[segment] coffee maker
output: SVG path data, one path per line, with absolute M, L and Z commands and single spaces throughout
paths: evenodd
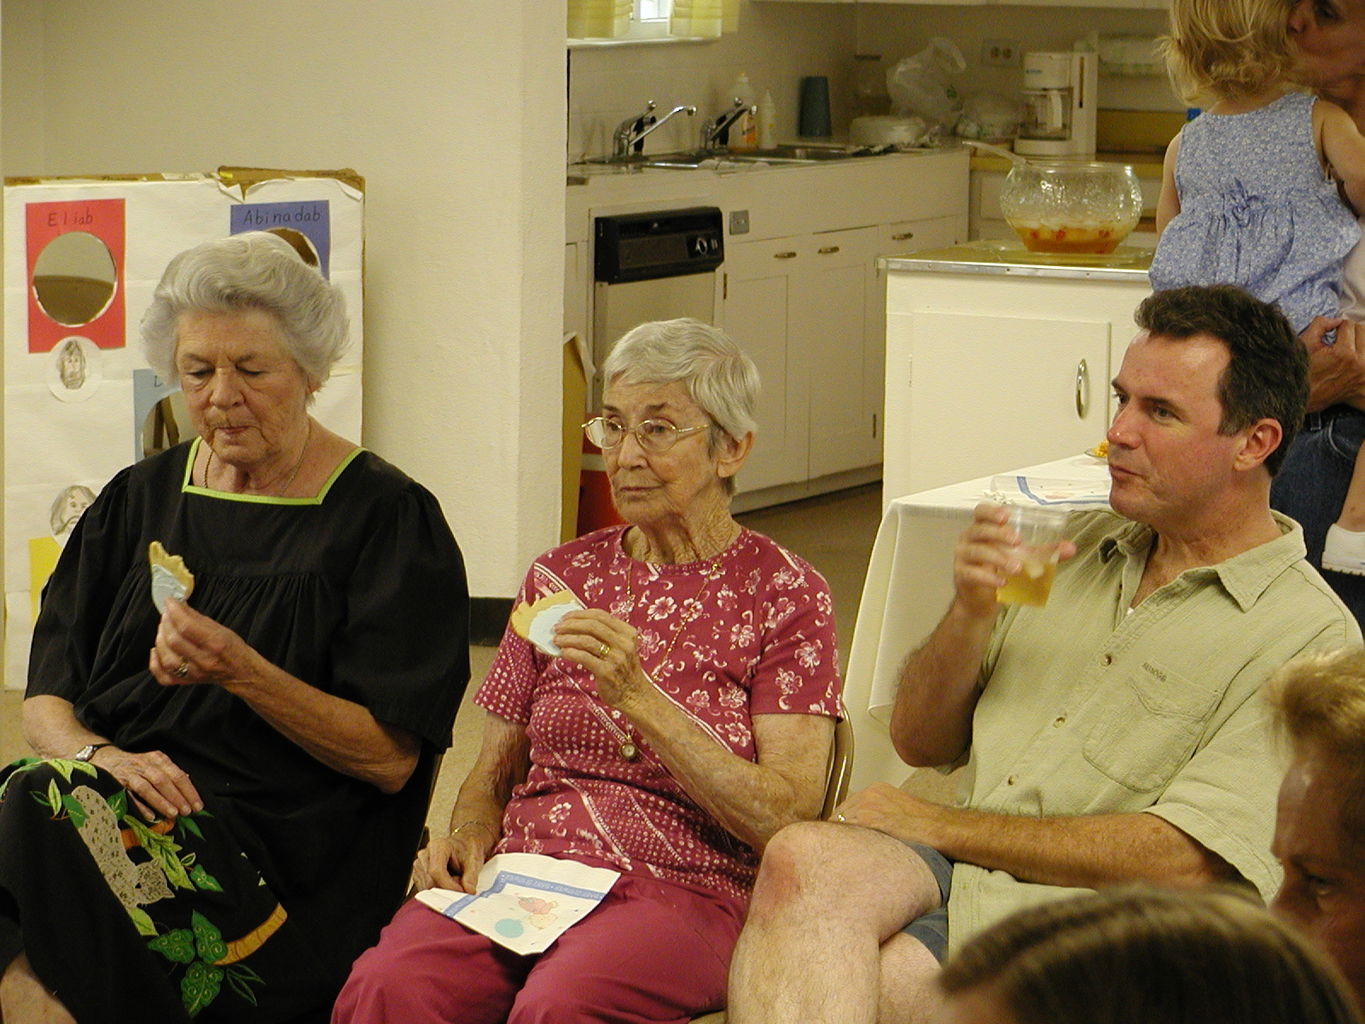
M 1030 52 L 1023 55 L 1024 87 L 1024 119 L 1014 146 L 1015 151 L 1024 155 L 1060 157 L 1065 156 L 1093 156 L 1096 145 L 1096 126 L 1098 55 L 1092 52 Z

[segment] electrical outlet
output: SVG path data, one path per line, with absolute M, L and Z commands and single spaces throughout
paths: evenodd
M 982 41 L 981 56 L 981 65 L 986 66 L 1009 67 L 1020 67 L 1022 62 L 1019 42 L 1014 40 L 992 39 L 986 39 Z

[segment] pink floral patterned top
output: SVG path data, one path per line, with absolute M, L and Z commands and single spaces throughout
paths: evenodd
M 752 715 L 782 713 L 837 717 L 840 688 L 832 601 L 826 582 L 811 566 L 764 536 L 745 529 L 720 556 L 700 563 L 655 565 L 631 559 L 621 545 L 626 526 L 610 526 L 551 550 L 533 563 L 517 599 L 527 601 L 568 588 L 587 606 L 601 608 L 637 628 L 640 660 L 656 684 L 712 738 L 741 757 L 755 760 Z M 728 833 L 688 796 L 621 714 L 597 699 L 593 675 L 569 661 L 539 651 L 509 628 L 475 701 L 486 710 L 526 727 L 531 765 L 526 781 L 515 789 L 503 818 L 503 835 L 496 852 L 539 852 L 676 882 L 746 901 L 757 866 L 755 851 Z

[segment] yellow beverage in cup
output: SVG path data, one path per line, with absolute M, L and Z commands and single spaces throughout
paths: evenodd
M 1050 557 L 1038 558 L 1034 553 L 1021 559 L 1021 571 L 1007 577 L 1004 585 L 997 589 L 996 599 L 998 603 L 1040 606 L 1046 605 L 1054 579 L 1057 565 L 1055 547 Z
M 996 590 L 997 603 L 1036 606 L 1046 605 L 1058 565 L 1060 546 L 1068 516 L 1063 510 L 1047 507 L 1022 506 L 1011 508 L 1008 523 L 1019 534 L 1019 544 L 1013 554 L 1021 563 L 1020 571 L 1007 576 L 1005 583 Z

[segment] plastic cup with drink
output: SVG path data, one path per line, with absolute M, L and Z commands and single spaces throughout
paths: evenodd
M 996 590 L 997 603 L 1042 606 L 1046 604 L 1053 583 L 1069 513 L 1057 508 L 1026 506 L 1010 507 L 1008 523 L 1019 535 L 1021 541 L 1013 553 L 1020 563 L 1019 571 L 1007 576 L 1004 584 Z

